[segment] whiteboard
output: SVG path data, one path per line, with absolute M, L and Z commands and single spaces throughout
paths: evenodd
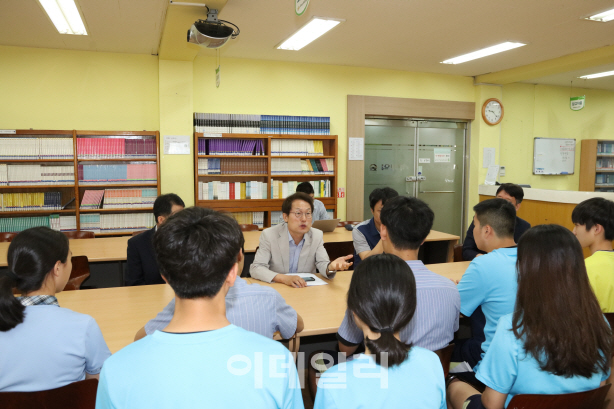
M 570 175 L 574 174 L 576 139 L 546 138 L 534 138 L 534 149 L 533 174 L 538 175 Z

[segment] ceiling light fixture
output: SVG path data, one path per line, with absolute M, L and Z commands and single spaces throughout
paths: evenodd
M 346 20 L 340 19 L 317 17 L 313 17 L 309 22 L 302 27 L 295 33 L 279 45 L 276 49 L 293 50 L 299 50 Z
M 502 43 L 476 51 L 453 58 L 446 60 L 441 63 L 445 64 L 458 64 L 488 56 L 520 47 L 527 44 L 512 42 L 506 42 Z
M 590 79 L 597 78 L 614 75 L 614 71 L 607 71 L 609 72 L 604 72 L 587 75 L 579 77 L 577 78 L 586 79 Z
M 46 12 L 60 34 L 87 35 L 87 33 L 84 24 L 74 0 L 39 0 L 40 4 Z
M 613 20 L 614 20 L 614 9 L 611 9 L 604 12 L 588 17 L 584 18 L 592 21 L 603 22 L 607 22 Z

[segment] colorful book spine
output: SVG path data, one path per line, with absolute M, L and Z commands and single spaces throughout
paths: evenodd
M 84 185 L 107 184 L 124 184 L 157 183 L 157 168 L 155 163 L 140 163 L 138 164 L 104 164 L 96 165 L 78 164 L 78 171 L 79 182 Z
M 107 138 L 101 138 L 79 137 L 77 140 L 77 155 L 78 159 L 115 159 L 156 158 L 156 142 L 155 138 L 142 138 L 134 139 L 109 137 Z
M 108 214 L 93 213 L 89 214 L 81 214 L 80 219 L 81 231 L 91 231 L 97 234 L 115 234 L 127 233 L 154 228 L 155 222 L 153 213 L 130 213 Z
M 296 187 L 304 181 L 289 181 L 275 180 L 271 179 L 270 196 L 271 199 L 283 199 L 296 192 Z M 317 180 L 313 181 L 309 181 L 312 185 L 314 189 L 314 198 L 328 197 L 332 197 L 332 185 L 330 180 Z
M 268 185 L 267 183 L 257 181 L 239 182 L 213 181 L 208 182 L 198 181 L 198 200 L 235 200 L 258 199 L 267 199 Z
M 0 212 L 26 211 L 57 210 L 62 210 L 61 192 L 42 192 L 32 193 L 8 193 L 0 194 Z
M 198 158 L 198 174 L 203 175 L 226 174 L 230 175 L 234 174 L 238 175 L 245 174 L 258 174 L 267 175 L 267 161 L 262 159 L 256 160 L 249 160 L 237 158 L 224 158 L 220 159 L 216 158 Z
M 0 185 L 9 186 L 14 186 L 29 185 L 33 186 L 42 185 L 61 185 L 74 184 L 74 165 L 66 166 L 33 164 L 27 165 L 14 165 L 0 164 Z
M 44 226 L 60 231 L 72 231 L 76 230 L 76 216 L 59 215 L 55 214 L 56 215 L 33 217 L 0 218 L 0 232 L 19 232 L 34 227 Z
M 210 113 L 194 113 L 194 131 L 197 133 L 209 134 L 218 137 L 225 133 L 285 134 L 312 135 L 330 135 L 330 117 L 298 116 L 276 115 L 256 115 L 234 114 Z
M 198 155 L 232 156 L 261 156 L 265 155 L 265 150 L 263 140 L 259 139 L 241 139 L 221 138 L 211 139 L 199 138 L 198 143 Z
M 301 159 L 291 158 L 279 159 L 275 158 L 271 160 L 271 175 L 334 175 L 334 159 Z
M 264 212 L 234 212 L 229 214 L 240 224 L 255 224 L 260 228 L 264 228 Z

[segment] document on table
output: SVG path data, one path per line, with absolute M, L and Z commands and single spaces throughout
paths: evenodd
M 307 286 L 316 286 L 327 285 L 328 283 L 321 279 L 317 276 L 313 274 L 309 273 L 298 273 L 294 274 L 287 274 L 290 275 L 295 275 L 299 276 L 303 278 L 309 277 L 314 278 L 315 281 L 306 281 Z

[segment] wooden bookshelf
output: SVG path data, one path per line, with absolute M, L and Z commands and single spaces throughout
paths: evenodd
M 338 135 L 296 135 L 288 134 L 278 135 L 256 134 L 223 133 L 221 138 L 210 137 L 202 133 L 194 133 L 195 202 L 197 206 L 206 207 L 227 212 L 264 212 L 264 227 L 271 227 L 271 212 L 280 211 L 284 199 L 271 199 L 271 180 L 290 181 L 328 180 L 331 184 L 331 197 L 316 198 L 337 215 L 337 200 L 336 196 L 338 168 Z M 244 182 L 254 180 L 267 183 L 266 199 L 208 200 L 199 200 L 199 181 L 207 182 L 215 181 Z M 265 151 L 265 155 L 207 155 L 199 154 L 198 139 L 257 139 L 262 140 Z M 198 159 L 227 159 L 266 160 L 266 173 L 254 174 L 198 174 Z M 334 163 L 334 170 L 332 174 L 272 174 L 271 169 L 271 163 L 272 159 L 332 159 Z M 322 141 L 324 155 L 271 155 L 271 142 L 276 139 L 295 140 L 311 140 Z
M 38 209 L 34 210 L 21 210 L 6 212 L 0 212 L 0 218 L 54 215 L 75 215 L 78 232 L 80 228 L 80 214 L 105 213 L 111 214 L 124 213 L 137 213 L 152 212 L 152 208 L 81 209 L 79 209 L 85 190 L 103 190 L 109 188 L 156 188 L 158 196 L 160 194 L 159 137 L 159 131 L 89 131 L 67 130 L 15 130 L 14 133 L 6 133 L 0 134 L 0 141 L 4 138 L 68 138 L 72 140 L 71 158 L 61 158 L 39 159 L 35 158 L 15 159 L 6 159 L 0 156 L 0 164 L 15 165 L 40 164 L 49 164 L 54 166 L 71 165 L 74 171 L 74 183 L 58 185 L 0 185 L 0 193 L 61 192 L 61 200 L 64 205 L 72 199 L 67 209 L 57 210 Z M 156 164 L 156 183 L 85 183 L 79 181 L 79 164 L 128 164 L 132 163 L 139 164 L 147 162 Z M 126 139 L 124 140 L 150 139 L 151 157 L 107 157 L 97 158 L 91 157 L 83 158 L 78 156 L 78 138 Z M 132 230 L 124 232 L 97 234 L 107 236 L 132 234 Z
M 602 189 L 614 190 L 614 175 L 610 177 L 610 182 L 606 183 L 605 180 L 601 182 L 596 181 L 599 178 L 604 178 L 610 174 L 614 173 L 614 140 L 591 139 L 581 140 L 580 172 L 579 185 L 579 191 L 602 191 Z M 601 160 L 610 160 L 612 168 L 597 167 Z M 612 153 L 603 152 L 599 152 L 599 148 L 605 145 L 611 145 L 612 149 Z

